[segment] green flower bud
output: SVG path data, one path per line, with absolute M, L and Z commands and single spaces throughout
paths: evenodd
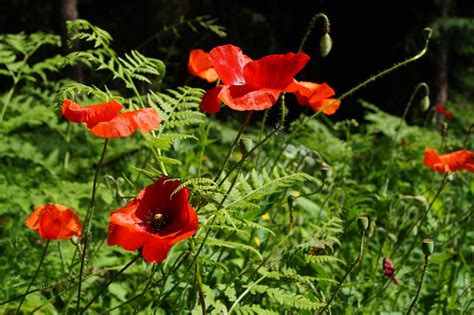
M 424 239 L 422 242 L 422 250 L 425 256 L 430 256 L 433 252 L 434 247 L 434 243 L 433 243 L 432 239 Z
M 424 96 L 421 100 L 420 104 L 420 108 L 419 106 L 421 112 L 426 112 L 430 106 L 430 100 L 428 96 Z
M 359 230 L 361 234 L 365 232 L 368 228 L 369 224 L 369 221 L 367 216 L 360 216 L 357 218 L 357 222 Z
M 71 237 L 71 242 L 76 246 L 80 243 L 80 239 L 75 235 Z
M 326 33 L 321 37 L 320 44 L 320 53 L 323 58 L 327 56 L 330 52 L 332 47 L 332 40 L 329 34 L 327 33 Z

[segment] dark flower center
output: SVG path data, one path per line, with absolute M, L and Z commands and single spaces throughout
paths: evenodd
M 155 234 L 167 227 L 169 223 L 169 217 L 167 214 L 159 213 L 158 212 L 159 209 L 155 210 L 153 209 L 145 216 L 144 221 L 142 224 L 146 229 L 149 232 Z

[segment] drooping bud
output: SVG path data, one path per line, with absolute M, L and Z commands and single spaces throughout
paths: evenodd
M 329 34 L 330 33 L 326 33 L 321 37 L 320 42 L 320 54 L 323 58 L 327 56 L 330 52 L 332 48 L 332 39 Z
M 422 250 L 425 256 L 428 257 L 433 253 L 434 245 L 432 239 L 424 239 L 422 242 Z
M 429 109 L 430 105 L 430 101 L 429 96 L 426 95 L 421 99 L 420 106 L 419 108 L 421 112 L 425 112 Z
M 360 233 L 362 234 L 367 230 L 369 225 L 369 221 L 367 216 L 360 216 L 357 218 L 357 222 Z
M 73 245 L 77 246 L 79 244 L 80 240 L 77 236 L 75 236 L 75 235 L 71 237 L 71 241 Z

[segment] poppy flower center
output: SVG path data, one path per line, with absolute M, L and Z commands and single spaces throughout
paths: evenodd
M 145 216 L 144 221 L 142 224 L 146 229 L 149 232 L 155 234 L 167 227 L 169 223 L 169 216 L 166 214 L 156 212 L 160 209 L 158 209 L 154 211 L 153 210 L 151 211 Z

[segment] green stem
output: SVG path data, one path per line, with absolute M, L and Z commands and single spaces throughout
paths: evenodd
M 282 94 L 281 103 L 281 108 L 282 108 L 280 121 L 277 127 L 272 130 L 266 137 L 259 142 L 250 150 L 245 154 L 242 157 L 239 162 L 232 167 L 230 169 L 225 176 L 218 185 L 220 187 L 225 181 L 232 173 L 234 170 L 239 169 L 241 168 L 243 164 L 250 155 L 258 148 L 259 148 L 265 143 L 272 137 L 277 134 L 279 130 L 283 127 L 286 114 L 284 94 Z
M 111 277 L 107 284 L 103 286 L 100 290 L 84 308 L 80 313 L 80 314 L 84 314 L 85 312 L 90 306 L 107 288 L 113 281 L 129 267 L 142 255 L 139 252 L 133 259 L 118 272 Z
M 93 182 L 92 193 L 90 204 L 88 211 L 87 211 L 85 220 L 86 228 L 83 234 L 83 239 L 84 243 L 83 250 L 81 257 L 80 271 L 79 276 L 76 310 L 76 314 L 78 314 L 80 309 L 80 303 L 82 284 L 82 278 L 84 270 L 85 259 L 87 252 L 87 247 L 91 226 L 96 193 L 97 188 L 97 184 L 101 168 L 105 156 L 106 148 L 107 150 L 108 139 L 105 139 L 103 148 L 96 171 Z
M 201 144 L 201 148 L 198 160 L 198 166 L 197 175 L 198 177 L 201 176 L 202 161 L 204 154 L 208 138 L 208 136 L 210 128 L 211 119 L 208 119 L 206 126 L 204 127 L 204 131 L 202 135 L 201 136 L 201 141 L 200 139 Z
M 342 279 L 340 280 L 336 289 L 332 296 L 323 309 L 322 308 L 321 314 L 323 314 L 327 311 L 331 304 L 334 299 L 341 288 L 346 279 L 353 270 L 359 263 L 362 258 L 364 249 L 364 247 L 365 231 L 363 231 L 361 235 L 360 245 L 360 249 L 359 254 L 357 258 L 349 268 L 346 272 Z
M 338 98 L 320 110 L 311 115 L 308 119 L 306 119 L 305 115 L 298 125 L 290 134 L 287 138 L 282 149 L 278 153 L 274 161 L 279 160 L 278 159 L 281 154 L 282 154 L 289 144 L 290 141 L 295 138 L 297 132 L 303 128 L 307 120 L 313 119 L 317 117 L 320 113 L 334 104 L 335 102 L 340 101 L 349 96 L 360 89 L 364 87 L 368 84 L 389 73 L 399 68 L 417 60 L 424 56 L 428 50 L 428 46 L 431 35 L 431 29 L 425 29 L 429 32 L 426 39 L 424 47 L 418 54 L 399 63 L 397 63 L 393 66 L 384 70 L 373 76 L 364 81 L 348 91 L 344 93 Z M 264 166 L 268 163 L 270 159 L 268 159 L 264 165 Z M 273 165 L 276 163 L 274 162 Z
M 307 28 L 304 36 L 303 37 L 298 49 L 298 53 L 302 51 L 306 42 L 310 35 L 317 21 L 321 19 L 323 20 L 323 30 L 324 34 L 329 32 L 330 24 L 328 17 L 324 14 L 323 13 L 319 13 L 314 15 Z
M 259 133 L 258 142 L 261 142 L 264 132 L 264 129 L 265 125 L 268 115 L 269 109 L 266 109 L 264 112 L 263 118 L 262 119 Z M 257 153 L 255 161 L 255 166 L 256 170 L 258 168 L 258 164 L 261 152 L 261 148 L 260 148 Z
M 26 291 L 22 298 L 18 307 L 16 311 L 16 314 L 20 314 L 20 311 L 23 303 L 32 285 L 36 279 L 36 278 L 38 275 L 43 262 L 46 255 L 47 250 L 50 240 L 48 239 L 42 253 L 42 255 L 40 259 L 40 261 L 37 267 L 34 275 L 30 282 Z
M 232 153 L 234 148 L 238 142 L 243 132 L 246 128 L 248 124 L 253 113 L 253 111 L 249 111 L 236 136 L 227 154 L 227 155 L 222 164 L 214 179 L 215 183 L 217 181 L 224 170 L 230 157 Z
M 236 300 L 232 305 L 229 310 L 227 314 L 230 315 L 234 309 L 239 303 L 251 290 L 254 287 L 268 276 L 264 275 L 247 288 Z
M 390 151 L 389 163 L 386 169 L 384 178 L 383 183 L 382 192 L 383 196 L 386 192 L 388 187 L 389 178 L 395 155 L 396 151 L 398 138 L 401 130 L 403 122 L 405 122 L 406 117 L 411 106 L 414 98 L 420 89 L 423 88 L 428 92 L 429 88 L 427 84 L 423 82 L 417 85 L 413 91 L 405 108 L 404 112 L 401 118 L 394 138 L 392 144 Z M 425 93 L 428 94 L 430 93 Z
M 427 272 L 429 264 L 430 256 L 425 256 L 425 261 L 423 269 L 421 276 L 416 294 L 407 312 L 407 315 L 409 315 L 415 306 L 421 291 L 425 276 Z

